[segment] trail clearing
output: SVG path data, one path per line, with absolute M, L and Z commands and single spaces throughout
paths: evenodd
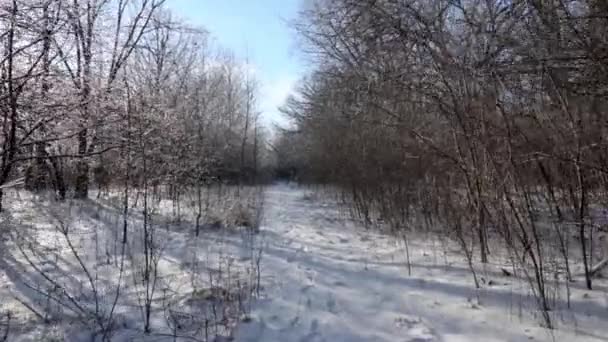
M 412 276 L 408 276 L 404 249 L 387 236 L 365 229 L 346 217 L 334 203 L 316 197 L 304 189 L 280 185 L 269 188 L 266 198 L 266 224 L 262 232 L 266 246 L 263 264 L 265 279 L 265 298 L 260 299 L 250 321 L 241 325 L 236 336 L 236 341 L 417 341 L 552 341 L 607 341 L 608 298 L 605 291 L 586 292 L 581 281 L 572 285 L 572 310 L 556 311 L 554 315 L 560 327 L 553 331 L 542 328 L 527 311 L 534 310 L 534 300 L 523 281 L 501 275 L 500 264 L 489 264 L 484 272 L 480 265 L 479 272 L 485 283 L 481 290 L 476 291 L 464 259 L 451 248 L 431 239 L 415 238 L 410 243 Z

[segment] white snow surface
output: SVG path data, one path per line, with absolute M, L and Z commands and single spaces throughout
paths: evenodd
M 483 284 L 482 289 L 476 291 L 467 264 L 458 247 L 430 236 L 409 234 L 412 274 L 408 275 L 403 245 L 390 235 L 367 229 L 352 219 L 332 198 L 302 187 L 279 184 L 267 188 L 264 223 L 255 244 L 263 247 L 261 267 L 263 289 L 249 316 L 237 325 L 233 337 L 234 341 L 327 342 L 387 341 L 410 342 L 439 341 L 608 341 L 608 282 L 597 278 L 593 292 L 585 290 L 579 270 L 574 269 L 577 279 L 571 286 L 571 306 L 567 309 L 564 283 L 552 293 L 554 330 L 543 329 L 529 285 L 521 278 L 504 276 L 500 269 L 510 267 L 494 249 L 490 264 L 475 266 Z M 162 285 L 180 298 L 192 293 L 192 282 L 187 272 L 194 259 L 199 261 L 201 270 L 217 267 L 218 255 L 232 254 L 235 260 L 247 260 L 247 237 L 235 232 L 205 232 L 196 240 L 189 225 L 180 230 L 159 230 L 166 249 L 161 263 Z M 7 249 L 10 244 L 7 239 L 0 271 L 0 311 L 7 308 L 16 313 L 14 326 L 10 341 L 46 341 L 45 336 L 62 336 L 65 341 L 85 341 L 72 332 L 79 327 L 61 326 L 45 327 L 42 323 L 26 324 L 27 311 L 13 297 L 29 298 L 29 292 L 18 283 L 27 275 L 8 271 L 21 262 L 18 253 Z M 113 334 L 113 341 L 191 341 L 162 335 L 164 322 L 162 309 L 155 312 L 153 335 L 142 335 L 135 288 L 125 279 L 123 292 L 128 303 L 117 308 L 125 327 Z M 40 204 L 25 198 L 14 211 L 15 220 L 26 222 L 43 238 L 51 225 L 40 216 Z M 102 212 L 88 213 L 82 209 L 74 213 L 80 220 L 74 224 L 82 231 L 94 226 L 100 232 L 121 226 L 116 222 L 106 222 L 120 217 Z M 97 260 L 89 255 L 92 263 Z
M 265 298 L 260 299 L 249 322 L 241 324 L 235 336 L 236 341 L 328 341 L 404 341 L 416 342 L 431 341 L 608 341 L 608 297 L 605 283 L 596 285 L 595 291 L 585 291 L 581 280 L 572 285 L 571 309 L 565 309 L 565 299 L 555 299 L 556 310 L 551 314 L 558 329 L 550 330 L 540 327 L 540 316 L 534 315 L 535 305 L 527 285 L 521 280 L 500 275 L 500 263 L 479 267 L 480 277 L 493 282 L 476 292 L 464 259 L 450 247 L 444 248 L 432 239 L 420 237 L 410 241 L 412 275 L 408 276 L 403 249 L 391 237 L 365 229 L 346 217 L 335 204 L 313 196 L 304 189 L 280 185 L 268 189 L 266 207 L 266 225 L 262 232 L 267 243 L 262 268 L 266 279 Z

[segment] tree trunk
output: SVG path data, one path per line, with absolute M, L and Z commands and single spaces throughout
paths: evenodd
M 89 167 L 88 163 L 84 157 L 87 151 L 87 130 L 84 128 L 78 136 L 78 154 L 82 157 L 77 163 L 77 173 L 75 182 L 75 190 L 74 197 L 78 199 L 83 199 L 88 197 L 89 177 Z
M 50 157 L 49 159 L 53 170 L 54 182 L 55 190 L 57 194 L 57 199 L 61 201 L 66 200 L 66 187 L 62 168 L 59 160 L 55 157 Z

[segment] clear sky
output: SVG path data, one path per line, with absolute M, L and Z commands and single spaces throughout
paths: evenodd
M 248 58 L 261 84 L 259 99 L 260 108 L 263 112 L 266 123 L 276 122 L 283 123 L 282 119 L 277 109 L 284 101 L 296 82 L 303 73 L 302 60 L 299 56 L 293 32 L 288 26 L 287 21 L 295 17 L 300 6 L 300 0 L 167 0 L 167 4 L 178 16 L 187 20 L 190 24 L 203 27 L 208 30 L 220 46 L 227 48 L 234 52 L 239 59 L 243 61 Z

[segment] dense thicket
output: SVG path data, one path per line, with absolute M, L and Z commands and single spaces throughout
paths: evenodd
M 13 201 L 1 218 L 2 274 L 16 275 L 8 280 L 8 288 L 18 288 L 13 297 L 34 315 L 36 325 L 68 326 L 96 341 L 114 341 L 120 329 L 131 329 L 118 312 L 128 312 L 136 320 L 138 333 L 170 336 L 207 341 L 231 333 L 235 323 L 246 310 L 244 302 L 259 290 L 261 250 L 254 252 L 256 237 L 263 215 L 263 188 L 246 186 L 260 181 L 261 170 L 267 167 L 264 131 L 260 125 L 257 97 L 258 86 L 249 65 L 211 43 L 207 32 L 174 18 L 163 0 L 0 0 L 0 212 L 4 190 L 17 187 L 3 202 Z M 202 245 L 203 239 L 193 238 L 216 229 L 243 228 L 244 250 L 252 251 L 247 265 L 238 265 L 222 243 L 217 243 L 218 255 Z M 8 312 L 0 340 L 10 340 L 15 333 Z M 179 260 L 179 274 L 162 269 L 162 259 Z M 16 217 L 31 204 L 34 210 L 23 222 Z M 66 332 L 62 340 L 84 339 Z M 94 189 L 99 200 L 84 201 Z M 189 281 L 190 289 L 175 281 L 183 277 Z M 36 196 L 23 196 L 22 185 Z M 37 217 L 50 229 L 36 225 Z M 10 308 L 12 298 L 2 298 Z M 225 188 L 225 182 L 240 186 Z
M 546 313 L 551 305 L 546 298 L 548 273 L 573 278 L 571 267 L 581 267 L 588 288 L 592 288 L 593 262 L 606 254 L 606 247 L 597 248 L 593 238 L 605 227 L 600 208 L 607 202 L 608 172 L 606 122 L 608 78 L 608 2 L 601 0 L 540 0 L 518 1 L 490 0 L 319 0 L 309 2 L 294 25 L 309 55 L 319 67 L 301 84 L 299 94 L 289 100 L 283 111 L 294 120 L 296 131 L 281 136 L 283 149 L 297 151 L 280 161 L 284 167 L 294 169 L 307 181 L 337 185 L 358 216 L 370 224 L 380 219 L 402 234 L 416 228 L 445 232 L 460 242 L 470 262 L 479 255 L 481 262 L 489 259 L 491 241 L 503 241 L 517 265 L 524 265 L 533 290 L 539 295 L 539 304 Z M 571 252 L 571 240 L 578 248 Z
M 60 200 L 70 196 L 85 198 L 92 186 L 101 188 L 124 183 L 125 177 L 134 186 L 171 184 L 173 190 L 215 181 L 250 182 L 254 180 L 261 158 L 263 131 L 258 124 L 259 113 L 256 108 L 256 82 L 246 64 L 210 44 L 207 33 L 174 19 L 161 0 L 9 0 L 0 3 L 0 106 L 2 125 L 0 137 L 0 185 L 4 187 L 24 181 L 29 190 L 53 189 Z

